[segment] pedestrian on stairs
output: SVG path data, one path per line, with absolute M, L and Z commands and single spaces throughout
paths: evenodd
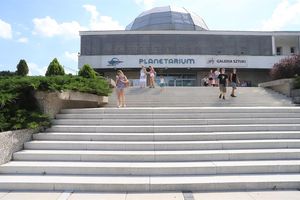
M 153 66 L 149 66 L 150 70 L 149 72 L 150 78 L 150 84 L 149 88 L 155 88 L 155 80 L 156 72 Z
M 121 107 L 126 107 L 125 100 L 125 96 L 124 89 L 129 85 L 129 81 L 122 71 L 120 70 L 117 71 L 116 80 L 116 89 L 118 101 L 118 105 L 116 105 L 120 108 Z
M 221 72 L 218 77 L 219 81 L 219 87 L 220 93 L 219 98 L 221 99 L 222 97 L 224 101 L 225 100 L 226 88 L 226 87 L 228 84 L 228 75 L 225 74 L 225 69 L 223 68 L 222 67 Z
M 233 69 L 233 71 L 230 75 L 229 80 L 231 82 L 232 90 L 231 97 L 236 97 L 235 92 L 235 91 L 237 88 L 237 86 L 240 82 L 236 72 L 236 69 Z
M 140 71 L 140 88 L 145 88 L 147 85 L 147 72 L 145 67 L 143 65 Z

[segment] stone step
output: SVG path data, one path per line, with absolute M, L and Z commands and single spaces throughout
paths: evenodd
M 131 114 L 126 113 L 106 114 L 58 114 L 56 115 L 56 119 L 108 119 L 106 120 L 113 119 L 152 119 L 207 119 L 215 119 L 238 118 L 298 118 L 300 117 L 300 113 L 275 113 L 277 112 L 269 113 L 236 113 L 232 112 L 234 113 L 183 113 L 175 114 L 177 113 L 169 114 L 153 114 L 149 113 Z
M 88 125 L 90 126 L 60 125 L 55 125 L 46 130 L 49 132 L 83 132 L 106 133 L 143 133 L 141 132 L 148 133 L 166 133 L 199 132 L 220 132 L 243 131 L 300 131 L 300 124 L 292 124 L 294 125 L 288 124 L 241 124 L 243 125 L 237 124 L 239 125 L 184 125 L 156 126 L 150 125 L 146 126 L 145 125 L 137 126 L 116 126 L 118 125 L 110 126 L 96 126 Z
M 165 126 L 172 125 L 224 125 L 247 124 L 277 124 L 281 123 L 286 124 L 300 124 L 300 118 L 241 118 L 243 119 L 235 118 L 230 118 L 226 119 L 113 119 L 115 120 L 109 119 L 66 119 L 52 120 L 52 125 L 120 125 L 118 126 L 127 125 L 155 125 L 153 126 L 160 125 L 167 125 Z
M 15 174 L 56 175 L 60 174 L 67 175 L 126 175 L 141 176 L 173 175 L 194 175 L 239 174 L 250 174 L 281 173 L 300 173 L 300 160 L 262 160 L 260 161 L 225 161 L 203 162 L 51 162 L 43 161 L 45 162 L 37 161 L 14 161 L 0 166 L 0 174 Z
M 262 132 L 256 131 L 252 132 L 212 132 L 204 133 L 206 132 L 196 133 L 198 132 L 192 133 L 90 133 L 82 132 L 84 133 L 61 132 L 49 132 L 34 134 L 33 137 L 36 140 L 47 140 L 62 141 L 66 140 L 81 141 L 198 141 L 204 141 L 211 140 L 209 141 L 218 140 L 236 140 L 259 139 L 300 139 L 300 131 L 264 131 Z
M 196 113 L 200 114 L 205 113 L 262 113 L 300 113 L 300 107 L 217 107 L 219 108 L 213 107 L 154 107 L 156 108 L 148 107 L 140 107 L 136 108 L 97 108 L 75 109 L 65 109 L 61 110 L 61 114 L 168 114 L 172 113 L 179 114 L 183 113 L 187 114 Z
M 134 142 L 116 141 L 37 141 L 32 141 L 24 143 L 25 149 L 30 150 L 107 150 L 111 151 L 115 150 L 120 151 L 120 150 L 127 151 L 133 151 L 137 150 L 146 151 L 176 150 L 217 150 L 246 149 L 271 149 L 294 148 L 300 148 L 300 139 L 277 139 L 275 140 L 238 140 L 216 141 L 167 141 L 169 142 L 155 141 L 156 142 L 150 141 L 144 142 L 138 141 Z
M 294 174 L 260 174 L 238 175 L 220 175 L 186 176 L 95 176 L 49 175 L 1 175 L 0 182 L 0 188 L 4 190 L 45 190 L 66 191 L 117 192 L 156 192 L 161 191 L 165 192 L 170 191 L 206 191 L 235 190 L 261 190 L 294 189 L 299 189 L 300 185 L 300 176 L 299 172 Z
M 85 150 L 24 150 L 13 154 L 13 159 L 23 161 L 80 161 L 84 162 L 91 161 L 120 162 L 163 162 L 186 161 L 215 161 L 238 160 L 265 160 L 300 159 L 300 149 L 245 149 L 241 150 L 196 150 L 174 151 L 107 151 Z
M 263 104 L 237 104 L 227 103 L 213 104 L 211 103 L 207 104 L 201 103 L 193 104 L 194 107 L 198 106 L 198 107 L 202 106 L 206 106 L 225 107 L 239 107 L 243 106 L 250 107 L 257 107 L 260 105 L 266 106 L 278 106 L 282 104 L 283 103 L 279 103 L 273 102 L 273 104 L 271 105 L 269 103 Z M 129 108 L 136 107 L 134 108 L 149 106 L 149 107 L 158 108 L 163 106 L 164 107 L 170 106 L 175 107 L 188 107 L 192 105 L 190 104 L 182 104 L 176 103 L 172 104 L 168 103 L 150 104 L 134 104 L 128 103 L 127 102 L 126 107 Z M 110 104 L 106 105 L 107 108 L 111 107 L 112 108 L 117 108 L 117 104 L 116 103 L 114 104 Z M 123 107 L 119 108 L 119 109 L 123 109 Z M 291 106 L 293 106 L 292 104 Z

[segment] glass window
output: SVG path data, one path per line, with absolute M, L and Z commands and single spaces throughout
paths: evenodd
M 293 54 L 295 54 L 295 47 L 291 47 L 290 49 L 290 53 Z
M 282 47 L 277 47 L 276 50 L 276 55 L 282 55 Z

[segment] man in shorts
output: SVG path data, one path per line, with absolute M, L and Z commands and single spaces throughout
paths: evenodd
M 219 81 L 219 85 L 220 93 L 219 98 L 221 99 L 222 97 L 224 101 L 225 100 L 226 88 L 226 87 L 228 84 L 228 75 L 225 74 L 225 69 L 223 68 L 222 67 L 221 72 L 218 77 Z

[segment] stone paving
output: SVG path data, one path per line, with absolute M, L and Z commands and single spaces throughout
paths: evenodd
M 63 192 L 36 192 L 14 191 L 2 191 L 0 194 L 0 200 L 300 200 L 300 191 L 268 191 L 236 192 L 229 192 L 207 193 L 191 193 L 193 192 L 185 193 L 93 193 Z

